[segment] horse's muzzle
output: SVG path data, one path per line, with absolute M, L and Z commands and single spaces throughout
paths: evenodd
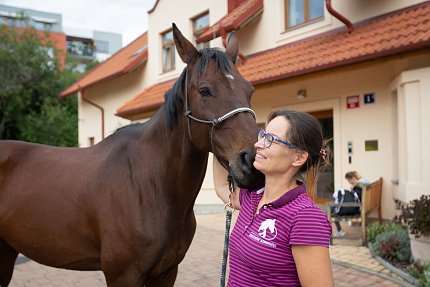
M 232 171 L 232 175 L 235 182 L 239 187 L 244 188 L 255 188 L 263 186 L 264 182 L 264 175 L 253 166 L 253 163 L 255 159 L 255 154 L 256 154 L 254 150 L 244 150 L 239 153 L 235 165 L 230 165 Z

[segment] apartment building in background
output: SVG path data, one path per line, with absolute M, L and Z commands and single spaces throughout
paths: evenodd
M 86 64 L 96 60 L 100 62 L 105 60 L 122 48 L 122 35 L 117 33 L 98 31 L 68 27 L 63 26 L 61 14 L 35 10 L 19 7 L 8 6 L 0 4 L 0 25 L 7 25 L 13 27 L 20 28 L 24 27 L 24 21 L 21 16 L 28 17 L 28 23 L 40 33 L 49 32 L 50 38 L 54 40 L 58 49 L 65 51 L 69 55 L 78 61 L 77 69 L 83 72 Z

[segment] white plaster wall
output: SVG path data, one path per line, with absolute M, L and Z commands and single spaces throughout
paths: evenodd
M 429 191 L 429 179 L 424 175 L 429 174 L 429 151 L 424 148 L 430 143 L 428 130 L 426 124 L 430 122 L 429 115 L 424 112 L 424 108 L 429 106 L 429 71 L 421 68 L 430 67 L 429 51 L 425 51 L 398 58 L 393 57 L 331 70 L 257 86 L 253 100 L 258 122 L 265 122 L 269 112 L 277 108 L 286 107 L 307 111 L 330 108 L 334 109 L 335 163 L 335 186 L 347 185 L 343 177 L 344 173 L 350 170 L 357 170 L 370 180 L 375 180 L 380 176 L 384 177 L 383 200 L 383 217 L 390 219 L 394 214 L 393 196 L 407 198 L 420 192 Z M 128 75 L 97 85 L 97 89 L 88 88 L 85 92 L 88 98 L 105 108 L 105 136 L 127 121 L 114 116 L 117 108 L 136 95 L 144 88 L 155 83 L 179 76 L 185 66 L 176 53 L 176 71 L 162 73 L 161 58 L 161 33 L 171 28 L 171 23 L 175 22 L 189 40 L 192 36 L 192 25 L 191 18 L 205 11 L 210 10 L 210 22 L 214 23 L 227 13 L 227 1 L 206 0 L 198 1 L 189 0 L 177 1 L 160 0 L 156 8 L 149 16 L 149 58 L 146 64 Z M 242 52 L 248 54 L 267 49 L 326 31 L 343 24 L 329 16 L 325 20 L 296 31 L 282 33 L 283 17 L 283 0 L 266 0 L 262 17 L 238 32 Z M 368 0 L 356 1 L 347 1 L 333 0 L 333 7 L 353 21 L 365 18 L 408 6 L 420 1 L 372 1 Z M 88 137 L 94 136 L 97 143 L 101 138 L 101 122 L 99 110 L 80 101 L 79 106 L 79 144 L 86 147 Z M 196 204 L 221 204 L 213 189 L 212 176 L 212 162 L 209 158 L 207 174 Z M 396 145 L 396 141 L 408 124 L 408 133 L 416 134 L 420 132 L 421 151 L 408 146 L 406 142 Z M 356 94 L 360 95 L 361 108 L 352 110 L 346 109 L 346 97 Z M 379 143 L 379 150 L 375 152 L 364 152 L 364 143 L 365 139 L 377 139 Z M 376 96 L 376 103 L 363 106 L 363 93 L 374 92 Z M 408 184 L 402 187 L 402 176 L 406 179 L 406 169 L 402 169 L 402 162 L 409 158 L 409 154 L 413 155 L 407 164 L 413 168 L 408 171 Z M 354 145 L 352 164 L 348 163 L 346 144 L 348 140 L 352 140 Z M 403 110 L 397 111 L 394 107 L 403 105 L 411 95 L 421 95 Z M 308 97 L 300 101 L 296 99 L 296 94 L 299 89 L 307 89 Z M 397 120 L 407 117 L 407 112 L 414 121 L 405 122 L 400 121 L 397 128 Z M 212 47 L 221 47 L 220 38 L 210 42 Z M 393 185 L 390 180 L 398 178 L 401 182 L 399 186 Z M 413 124 L 418 117 L 420 127 Z M 399 161 L 399 171 L 393 168 Z M 417 165 L 422 175 L 416 174 Z M 405 73 L 395 81 L 403 71 L 410 71 Z M 397 92 L 397 97 L 393 97 L 393 91 Z M 417 156 L 414 152 L 420 152 L 422 156 Z M 411 76 L 413 80 L 404 80 Z M 419 110 L 419 116 L 414 112 Z
M 333 108 L 334 128 L 335 186 L 348 186 L 343 174 L 351 170 L 358 170 L 372 182 L 382 176 L 384 180 L 383 195 L 383 218 L 391 219 L 394 215 L 395 211 L 392 179 L 396 177 L 393 167 L 398 159 L 393 157 L 396 139 L 396 118 L 392 111 L 394 104 L 390 84 L 405 67 L 430 66 L 429 52 L 412 55 L 408 58 L 394 58 L 353 65 L 343 68 L 298 77 L 269 84 L 256 86 L 252 104 L 257 114 L 257 122 L 266 122 L 267 116 L 271 111 L 281 108 L 289 108 L 309 112 Z M 347 110 L 346 103 L 347 96 L 360 95 L 360 108 Z M 379 147 L 378 151 L 365 151 L 364 146 L 365 140 L 374 140 L 378 140 Z M 376 99 L 374 104 L 363 105 L 363 95 L 370 92 L 375 93 Z M 350 139 L 353 143 L 352 164 L 348 163 L 347 143 Z M 296 98 L 297 91 L 301 89 L 307 89 L 307 98 L 300 100 Z M 422 152 L 423 156 L 428 158 L 428 153 Z M 423 160 L 420 156 L 419 161 L 421 165 Z M 424 127 L 421 132 L 425 135 Z
M 104 129 L 106 137 L 112 133 L 118 128 L 122 126 L 127 125 L 130 121 L 115 115 L 118 108 L 126 102 L 130 100 L 143 90 L 145 84 L 143 75 L 145 74 L 145 64 L 139 67 L 126 75 L 106 81 L 84 90 L 85 97 L 100 106 L 104 109 L 104 119 L 105 125 Z M 79 126 L 79 147 L 88 147 L 88 137 L 94 137 L 96 143 L 102 140 L 101 123 L 101 110 L 83 101 L 79 93 L 79 108 L 78 112 Z
M 415 196 L 429 192 L 429 177 L 424 175 L 430 174 L 430 151 L 424 147 L 430 146 L 430 133 L 428 127 L 430 115 L 424 111 L 430 104 L 430 70 L 430 49 L 401 57 L 395 57 L 352 65 L 345 67 L 297 77 L 263 85 L 258 85 L 252 99 L 252 106 L 257 114 L 257 122 L 267 123 L 267 116 L 271 111 L 282 108 L 288 108 L 308 112 L 333 108 L 334 131 L 335 187 L 348 186 L 343 174 L 355 169 L 372 182 L 383 176 L 382 213 L 383 218 L 392 219 L 395 214 L 394 198 L 401 198 L 406 201 Z M 202 190 L 196 203 L 221 203 L 214 195 L 212 179 L 212 164 L 209 159 L 207 173 Z M 397 118 L 404 118 L 402 107 L 397 116 L 397 106 L 408 104 L 400 99 L 398 104 L 393 95 L 393 90 L 398 88 L 405 100 L 412 101 L 407 108 L 410 114 L 409 128 L 401 120 L 397 128 Z M 347 96 L 360 95 L 360 108 L 346 109 Z M 396 194 L 397 185 L 393 184 L 392 180 L 398 179 L 398 174 L 404 174 L 404 179 L 408 174 L 413 180 L 400 185 L 401 189 Z M 364 146 L 365 140 L 374 140 L 378 140 L 379 151 L 365 151 Z M 405 138 L 401 131 L 407 131 L 414 135 L 409 141 L 409 151 L 399 138 Z M 363 95 L 370 92 L 375 93 L 375 103 L 364 105 Z M 353 151 L 351 165 L 348 161 L 347 141 L 353 141 Z M 299 89 L 307 89 L 306 99 L 297 100 L 296 95 Z M 406 158 L 410 158 L 408 164 L 411 168 L 404 167 Z M 421 175 L 421 183 L 416 179 Z M 413 153 L 410 157 L 405 152 Z M 402 72 L 411 69 L 415 71 Z M 398 165 L 400 171 L 395 171 Z M 400 177 L 400 183 L 405 182 Z M 418 145 L 414 144 L 418 140 Z
M 402 72 L 391 84 L 391 89 L 396 91 L 397 97 L 397 114 L 398 130 L 396 135 L 398 144 L 397 147 L 398 169 L 396 173 L 399 184 L 394 186 L 393 192 L 395 197 L 405 202 L 418 198 L 423 194 L 430 194 L 430 179 L 428 175 L 430 174 L 430 152 L 428 148 L 430 145 L 430 115 L 427 111 L 427 108 L 430 104 L 430 68 L 425 68 L 406 71 Z
M 161 34 L 171 29 L 174 22 L 184 36 L 191 41 L 193 35 L 192 18 L 193 18 L 209 10 L 209 14 L 210 24 L 214 23 L 227 13 L 227 1 L 205 0 L 188 0 L 174 1 L 160 0 L 154 11 L 149 14 L 148 25 L 148 32 L 149 52 L 148 67 L 151 67 L 147 74 L 149 82 L 154 83 L 178 77 L 185 66 L 176 51 L 175 65 L 176 69 L 169 72 L 163 72 L 162 67 L 162 39 Z M 218 39 L 211 42 L 211 47 L 222 47 L 222 42 Z
M 346 27 L 344 24 L 334 17 L 325 9 L 324 14 L 324 19 L 286 31 L 284 25 L 284 0 L 264 0 L 264 10 L 260 18 L 256 19 L 254 23 L 249 24 L 237 32 L 240 40 L 242 53 L 247 55 L 273 48 L 293 42 L 341 27 Z M 353 23 L 413 5 L 425 1 L 409 0 L 400 0 L 382 1 L 366 0 L 354 1 L 332 0 L 332 7 L 348 19 Z

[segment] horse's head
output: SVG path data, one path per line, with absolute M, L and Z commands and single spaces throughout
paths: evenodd
M 238 53 L 238 42 L 234 33 L 230 38 L 225 53 L 215 49 L 203 49 L 199 51 L 184 37 L 173 23 L 173 32 L 175 44 L 180 57 L 187 65 L 185 78 L 186 86 L 184 96 L 184 104 L 185 114 L 188 118 L 188 131 L 191 140 L 196 147 L 203 151 L 213 152 L 220 162 L 229 169 L 235 182 L 241 187 L 254 187 L 261 186 L 264 181 L 264 176 L 252 166 L 256 155 L 254 145 L 257 139 L 257 127 L 254 113 L 250 108 L 251 96 L 254 90 L 252 84 L 240 75 L 234 64 Z

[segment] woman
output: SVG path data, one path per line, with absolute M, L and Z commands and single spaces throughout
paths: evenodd
M 349 182 L 351 191 L 353 188 L 358 187 L 361 189 L 365 186 L 370 184 L 369 180 L 368 180 L 364 178 L 356 171 L 350 171 L 345 174 L 345 179 Z
M 263 188 L 255 190 L 236 189 L 230 194 L 226 180 L 227 173 L 217 160 L 214 160 L 214 181 L 217 194 L 225 203 L 231 202 L 235 209 L 241 209 L 230 239 L 230 272 L 228 286 L 334 286 L 328 248 L 331 234 L 331 226 L 323 212 L 316 206 L 306 192 L 313 195 L 319 169 L 328 163 L 328 150 L 323 139 L 321 126 L 315 118 L 307 114 L 290 110 L 276 111 L 270 115 L 266 131 L 260 130 L 258 134 L 258 140 L 255 144 L 256 152 L 254 167 L 265 175 L 265 184 Z M 297 178 L 302 172 L 306 172 L 306 185 Z

